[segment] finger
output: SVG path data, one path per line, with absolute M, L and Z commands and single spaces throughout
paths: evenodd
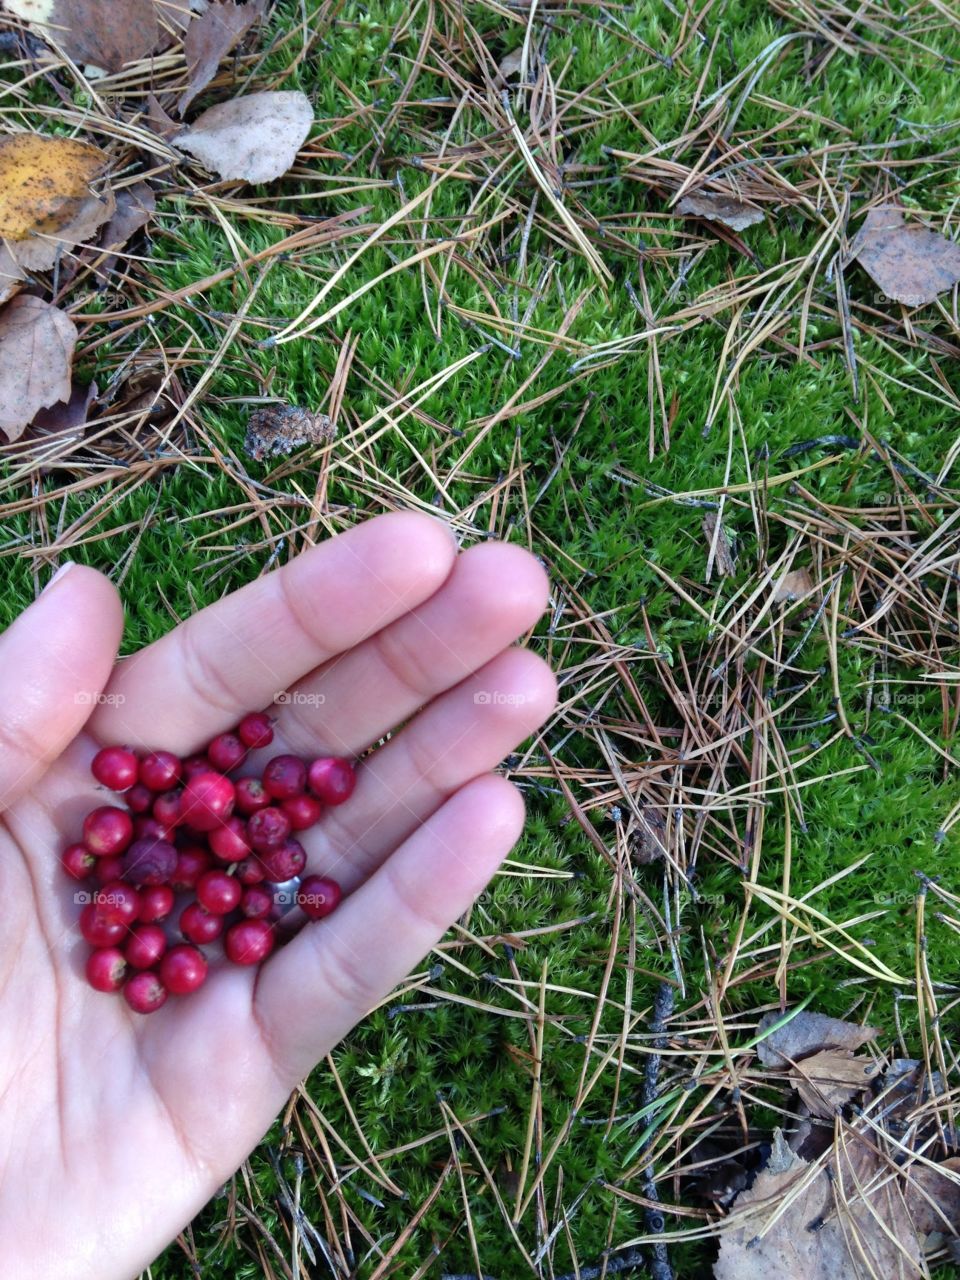
M 300 682 L 291 692 L 289 701 L 278 710 L 276 730 L 280 749 L 302 754 L 355 755 L 434 697 L 460 682 L 512 643 L 536 622 L 546 606 L 549 586 L 546 574 L 532 555 L 517 546 L 495 543 L 476 547 L 459 556 L 447 581 L 428 601 Z
M 363 887 L 343 902 L 334 915 L 321 922 L 308 924 L 297 937 L 263 966 L 253 991 L 254 1016 L 274 1059 L 275 1069 L 293 1085 L 378 1001 L 406 976 L 481 891 L 517 839 L 523 827 L 523 803 L 516 789 L 500 777 L 488 776 L 466 785 L 404 843 Z
M 124 700 L 100 707 L 91 727 L 102 741 L 123 741 L 135 746 L 156 745 L 184 753 L 235 724 L 247 710 L 260 708 L 317 665 L 360 642 L 430 596 L 448 576 L 457 551 L 447 527 L 433 517 L 396 512 L 373 519 L 314 548 L 188 619 L 166 636 L 120 664 L 107 692 Z
M 108 579 L 92 569 L 72 563 L 65 566 L 39 597 L 0 637 L 0 810 L 5 809 L 40 777 L 83 727 L 113 668 L 123 628 L 123 614 L 117 592 Z
M 310 868 L 334 876 L 348 893 L 368 877 L 382 861 L 450 796 L 470 780 L 489 771 L 547 718 L 556 702 L 556 679 L 547 664 L 527 650 L 513 649 L 502 654 L 451 691 L 434 701 L 394 738 L 360 764 L 356 791 L 347 804 L 327 811 L 319 826 L 304 834 Z

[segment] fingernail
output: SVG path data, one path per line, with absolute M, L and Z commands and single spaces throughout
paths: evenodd
M 57 570 L 43 589 L 41 594 L 49 590 L 58 580 L 62 579 L 71 568 L 77 563 L 69 560 L 63 563 Z

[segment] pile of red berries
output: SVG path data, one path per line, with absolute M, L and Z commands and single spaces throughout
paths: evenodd
M 75 881 L 95 879 L 96 891 L 81 895 L 80 934 L 93 949 L 86 963 L 86 978 L 97 991 L 121 992 L 132 1009 L 143 1014 L 157 1010 L 170 995 L 187 995 L 203 985 L 209 964 L 201 947 L 221 939 L 227 960 L 249 966 L 268 958 L 277 943 L 277 924 L 285 905 L 298 905 L 311 920 L 330 915 L 342 898 L 339 884 L 327 877 L 303 874 L 307 856 L 296 835 L 317 823 L 325 807 L 343 803 L 352 794 L 356 780 L 353 765 L 345 758 L 325 757 L 307 761 L 292 755 L 277 755 L 266 764 L 261 776 L 230 777 L 241 767 L 249 751 L 268 747 L 274 738 L 268 715 L 250 712 L 233 731 L 216 736 L 202 753 L 183 759 L 165 750 L 139 754 L 124 746 L 104 747 L 91 761 L 94 779 L 123 796 L 125 807 L 108 805 L 95 808 L 84 818 L 81 841 L 67 846 L 61 859 L 65 873 Z M 176 908 L 179 937 L 170 925 Z M 280 887 L 296 881 L 292 892 Z

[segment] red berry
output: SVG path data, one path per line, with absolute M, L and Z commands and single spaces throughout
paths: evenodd
M 110 924 L 117 923 L 129 927 L 137 918 L 141 907 L 140 897 L 136 889 L 120 880 L 108 882 L 94 893 L 93 900 L 97 922 Z
M 82 831 L 83 842 L 91 853 L 97 856 L 115 855 L 121 853 L 126 849 L 133 837 L 133 821 L 128 811 L 110 806 L 102 806 L 91 811 L 84 820 Z
M 97 860 L 82 843 L 75 843 L 66 847 L 61 858 L 61 864 L 64 871 L 70 878 L 78 881 L 86 879 L 93 871 L 97 864 Z
M 214 915 L 227 915 L 238 906 L 243 891 L 239 881 L 225 872 L 218 870 L 210 870 L 200 877 L 196 887 L 196 896 L 199 903 L 205 910 Z
M 174 789 L 157 795 L 152 808 L 152 816 L 162 826 L 172 830 L 179 823 L 182 809 L 182 790 Z
M 241 818 L 233 816 L 222 825 L 211 832 L 209 836 L 209 844 L 212 851 L 220 860 L 227 862 L 238 862 L 250 854 L 250 846 L 246 832 L 246 825 Z
M 166 791 L 175 786 L 182 776 L 182 763 L 179 757 L 168 751 L 156 751 L 145 755 L 139 765 L 139 781 L 156 793 Z
M 127 980 L 122 989 L 125 1000 L 134 1012 L 148 1014 L 160 1008 L 166 1001 L 168 994 L 166 989 L 157 974 L 149 971 L 143 971 L 135 974 Z
M 148 838 L 135 841 L 130 847 L 124 858 L 124 878 L 131 883 L 139 885 L 160 885 L 168 883 L 176 871 L 179 853 L 169 841 Z
M 160 962 L 159 973 L 164 986 L 172 995 L 183 995 L 191 993 L 201 986 L 207 975 L 207 961 L 203 954 L 196 947 L 185 944 L 178 944 L 170 949 Z
M 138 782 L 125 793 L 124 800 L 129 810 L 136 814 L 145 814 L 151 809 L 155 795 L 149 788 Z
M 213 865 L 213 860 L 208 852 L 200 846 L 190 845 L 179 850 L 177 854 L 177 863 L 173 874 L 170 879 L 170 886 L 176 890 L 186 890 L 193 889 L 201 875 Z
M 247 919 L 232 925 L 227 931 L 224 941 L 224 950 L 229 960 L 238 965 L 252 965 L 266 959 L 273 949 L 275 942 L 275 934 L 273 928 L 267 921 L 259 919 Z
M 290 819 L 280 808 L 269 806 L 252 814 L 247 823 L 247 837 L 252 848 L 260 853 L 277 848 L 288 838 L 291 828 Z
M 243 761 L 247 753 L 247 749 L 239 737 L 232 733 L 225 733 L 217 736 L 210 743 L 207 749 L 207 756 L 213 768 L 223 773 L 227 773 L 237 768 Z
M 204 754 L 196 754 L 186 758 L 183 762 L 183 777 L 185 781 L 200 773 L 211 772 L 211 767 L 210 762 Z
M 132 929 L 124 949 L 124 955 L 131 966 L 138 969 L 151 968 L 161 960 L 167 948 L 167 939 L 163 928 L 156 924 L 140 924 Z
M 293 755 L 286 754 L 277 756 L 269 761 L 263 772 L 263 785 L 268 794 L 275 799 L 287 799 L 304 792 L 307 781 L 307 770 L 305 762 Z
M 310 764 L 308 772 L 309 787 L 317 797 L 327 805 L 337 805 L 343 803 L 352 795 L 356 784 L 356 772 L 351 762 L 344 758 L 324 757 L 316 759 Z
M 182 820 L 192 828 L 202 832 L 212 831 L 226 820 L 232 812 L 235 796 L 235 790 L 232 782 L 221 774 L 213 772 L 195 775 L 185 785 L 183 793 Z
M 235 874 L 240 883 L 247 886 L 258 884 L 266 879 L 266 870 L 258 857 L 251 856 L 238 863 L 235 869 Z
M 125 791 L 130 788 L 138 781 L 138 761 L 136 755 L 128 748 L 115 746 L 102 748 L 91 761 L 91 772 L 96 780 L 110 789 L 119 792 Z
M 269 805 L 271 800 L 259 778 L 251 777 L 245 777 L 238 780 L 236 784 L 236 808 L 239 813 L 248 816 Z
M 287 815 L 292 831 L 300 831 L 308 829 L 317 823 L 323 812 L 323 807 L 320 801 L 314 797 L 304 793 L 281 801 L 281 809 Z
M 89 945 L 96 948 L 109 948 L 120 942 L 126 937 L 127 931 L 126 926 L 120 923 L 106 921 L 98 919 L 96 905 L 91 901 L 84 906 L 79 917 L 79 928 L 82 936 Z
M 236 730 L 237 735 L 245 747 L 252 749 L 262 748 L 269 745 L 273 741 L 274 733 L 269 717 L 264 712 L 248 713 L 242 720 Z
M 163 840 L 167 842 L 172 842 L 174 835 L 174 830 L 151 815 L 139 815 L 134 820 L 134 840 L 151 839 Z
M 296 893 L 296 902 L 310 919 L 319 920 L 333 912 L 341 901 L 342 892 L 338 883 L 330 878 L 318 875 L 309 875 L 303 879 Z
M 127 970 L 126 960 L 122 952 L 117 947 L 103 947 L 92 951 L 86 961 L 85 972 L 88 983 L 95 990 L 107 993 L 118 991 L 123 984 Z
M 188 905 L 181 914 L 179 920 L 180 931 L 189 942 L 204 944 L 214 942 L 222 934 L 224 921 L 222 916 L 211 914 L 196 902 Z
M 122 879 L 125 867 L 124 856 L 114 855 L 97 859 L 96 864 L 96 876 L 98 884 L 102 887 L 113 881 Z
M 301 874 L 306 864 L 306 853 L 299 841 L 290 837 L 283 845 L 259 855 L 267 877 L 272 882 L 283 883 Z
M 247 917 L 253 919 L 266 918 L 273 909 L 274 901 L 272 893 L 257 883 L 244 888 L 240 903 L 240 911 Z
M 141 892 L 140 897 L 141 903 L 139 915 L 139 921 L 146 924 L 154 924 L 166 918 L 172 910 L 175 903 L 175 896 L 173 890 L 167 885 L 146 886 Z

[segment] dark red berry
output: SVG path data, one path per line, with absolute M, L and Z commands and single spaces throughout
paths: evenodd
M 107 856 L 121 853 L 126 849 L 133 837 L 133 821 L 128 811 L 110 806 L 103 806 L 90 811 L 84 820 L 82 830 L 83 842 L 89 851 L 96 856 Z
M 356 772 L 351 762 L 344 758 L 325 757 L 316 759 L 310 764 L 308 772 L 309 787 L 324 804 L 333 806 L 345 802 L 353 793 L 356 783 Z
M 141 904 L 139 894 L 135 888 L 119 879 L 108 883 L 94 893 L 93 900 L 97 922 L 110 924 L 117 923 L 129 927 L 138 917 Z
M 204 754 L 196 754 L 186 758 L 183 762 L 183 771 L 182 775 L 184 780 L 188 780 L 198 774 L 212 772 L 210 762 Z
M 338 883 L 330 878 L 318 875 L 309 875 L 304 878 L 296 892 L 295 898 L 297 903 L 308 917 L 315 920 L 321 919 L 333 912 L 342 900 L 342 892 Z
M 248 856 L 251 850 L 246 831 L 246 825 L 242 818 L 233 815 L 221 826 L 210 832 L 209 839 L 210 848 L 215 855 L 224 862 L 237 862 Z
M 271 798 L 266 791 L 261 780 L 254 777 L 243 777 L 236 782 L 236 810 L 247 817 L 257 811 L 266 807 L 271 803 Z
M 304 792 L 307 781 L 307 767 L 303 760 L 293 755 L 286 754 L 275 757 L 268 762 L 263 773 L 263 785 L 268 794 L 275 799 L 287 799 Z
M 203 945 L 214 941 L 222 934 L 224 921 L 222 916 L 209 913 L 196 901 L 188 905 L 181 914 L 179 920 L 180 931 L 188 941 Z
M 92 951 L 86 961 L 85 972 L 88 983 L 95 990 L 106 993 L 118 991 L 123 984 L 127 971 L 127 964 L 123 954 L 117 947 L 103 947 Z
M 253 919 L 259 919 L 266 918 L 273 909 L 274 899 L 272 892 L 255 883 L 245 888 L 240 901 L 240 910 L 244 916 Z
M 157 796 L 152 809 L 152 816 L 162 826 L 171 830 L 176 827 L 180 820 L 182 807 L 182 791 L 175 788 Z
M 210 870 L 200 877 L 196 887 L 196 899 L 204 909 L 214 915 L 227 915 L 238 906 L 243 891 L 239 881 L 225 872 L 218 870 Z
M 159 963 L 167 948 L 167 939 L 163 928 L 156 924 L 139 924 L 131 930 L 124 948 L 124 955 L 131 966 L 138 969 L 148 969 Z
M 290 822 L 291 830 L 296 831 L 306 830 L 317 823 L 323 812 L 323 806 L 319 800 L 314 797 L 304 793 L 282 801 L 280 807 L 287 816 Z
M 188 890 L 194 888 L 201 875 L 212 867 L 213 860 L 208 852 L 200 846 L 190 845 L 177 851 L 177 863 L 169 883 L 174 890 Z
M 114 791 L 122 792 L 132 787 L 138 780 L 138 761 L 134 752 L 127 748 L 116 746 L 102 748 L 95 756 L 91 764 L 91 771 L 95 779 L 103 785 Z
M 167 999 L 168 993 L 158 975 L 149 971 L 143 971 L 135 974 L 126 981 L 122 990 L 125 1000 L 134 1012 L 148 1014 L 160 1008 Z
M 243 745 L 250 749 L 256 749 L 266 747 L 273 741 L 274 733 L 270 719 L 264 712 L 248 713 L 237 727 L 236 733 Z
M 139 921 L 147 924 L 154 924 L 166 918 L 172 910 L 175 903 L 175 896 L 172 888 L 167 885 L 156 885 L 143 888 L 140 894 L 141 903 L 139 915 Z
M 239 767 L 247 755 L 247 749 L 239 737 L 232 733 L 224 733 L 214 738 L 210 743 L 207 749 L 207 756 L 211 765 L 220 772 L 227 773 Z
M 235 869 L 235 875 L 242 885 L 257 885 L 266 879 L 266 870 L 258 857 L 253 855 L 239 862 Z
M 98 884 L 102 887 L 113 881 L 122 879 L 125 865 L 123 856 L 117 855 L 96 859 L 96 876 Z
M 129 810 L 135 814 L 145 814 L 151 809 L 154 799 L 154 794 L 149 788 L 138 782 L 125 793 L 124 800 Z
M 172 842 L 174 835 L 174 829 L 161 822 L 151 815 L 139 815 L 134 820 L 134 840 L 155 839 Z
M 139 781 L 156 793 L 166 791 L 176 786 L 182 775 L 182 763 L 179 757 L 168 751 L 156 751 L 145 755 L 139 765 Z
M 170 949 L 160 962 L 159 973 L 164 986 L 172 995 L 183 995 L 191 993 L 200 987 L 206 978 L 208 969 L 206 958 L 195 946 L 184 944 L 178 944 Z
M 247 837 L 252 848 L 258 853 L 277 848 L 288 838 L 291 829 L 290 818 L 278 807 L 270 806 L 251 815 L 247 822 Z
M 183 793 L 182 820 L 195 830 L 203 832 L 212 831 L 226 820 L 232 812 L 235 796 L 235 790 L 232 782 L 221 774 L 213 772 L 195 775 L 186 783 Z
M 61 858 L 61 864 L 65 873 L 71 878 L 78 881 L 83 880 L 90 876 L 97 864 L 97 860 L 84 844 L 75 843 L 66 847 Z
M 274 928 L 266 921 L 258 919 L 247 919 L 234 924 L 227 930 L 224 941 L 224 950 L 228 959 L 239 965 L 251 965 L 256 964 L 267 958 L 273 949 L 275 942 Z
M 128 850 L 124 859 L 124 878 L 132 884 L 143 885 L 160 885 L 169 883 L 176 870 L 178 859 L 178 853 L 174 846 L 167 841 L 147 838 L 135 841 Z
M 127 933 L 127 927 L 120 923 L 112 923 L 98 919 L 96 905 L 91 901 L 84 906 L 80 914 L 78 923 L 82 937 L 90 946 L 98 948 L 109 948 L 123 941 Z
M 301 874 L 306 864 L 306 854 L 302 845 L 295 838 L 289 838 L 282 845 L 261 854 L 260 858 L 268 879 L 276 883 L 283 883 Z

